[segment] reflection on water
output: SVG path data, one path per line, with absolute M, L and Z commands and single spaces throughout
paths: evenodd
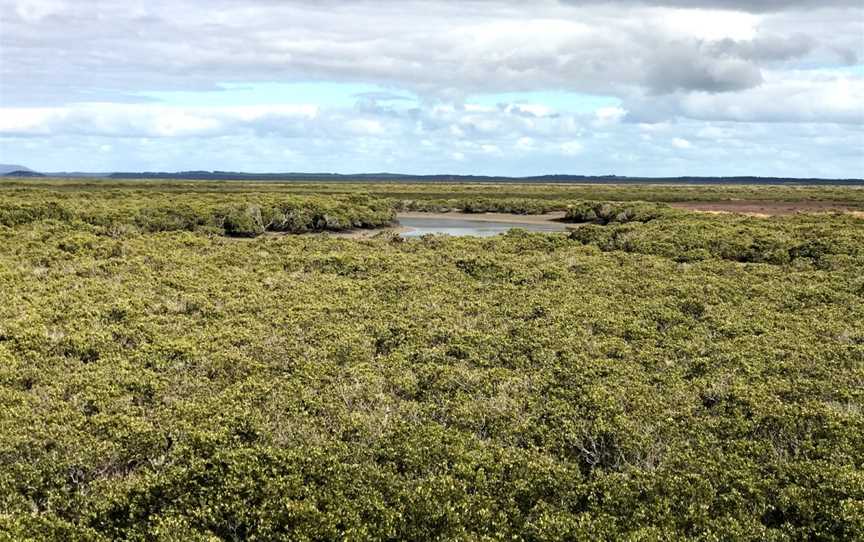
M 399 218 L 399 224 L 411 230 L 400 234 L 404 237 L 417 237 L 427 234 L 443 234 L 455 236 L 468 236 L 487 237 L 504 233 L 513 228 L 517 228 L 540 232 L 557 232 L 566 231 L 565 224 L 553 223 L 542 224 L 524 223 L 498 222 L 466 219 L 434 218 Z

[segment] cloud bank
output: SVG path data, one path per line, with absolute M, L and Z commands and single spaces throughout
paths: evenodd
M 702 141 L 692 132 L 722 126 L 724 133 L 764 132 L 766 141 L 812 171 L 816 151 L 797 144 L 794 135 L 818 126 L 835 145 L 836 157 L 825 151 L 820 175 L 860 176 L 864 98 L 864 10 L 858 1 L 752 1 L 669 0 L 516 2 L 512 0 L 440 1 L 188 1 L 0 0 L 0 52 L 0 152 L 4 161 L 23 161 L 50 140 L 112 151 L 93 154 L 104 163 L 166 170 L 178 166 L 206 168 L 230 155 L 236 162 L 231 169 L 262 169 L 260 151 L 282 141 L 285 147 L 265 162 L 280 169 L 327 168 L 324 149 L 343 157 L 336 163 L 419 172 L 445 171 L 483 173 L 489 168 L 554 172 L 619 172 L 632 164 L 658 174 L 674 173 L 684 166 L 694 167 L 693 154 L 714 149 L 692 173 L 718 174 L 774 171 L 745 153 L 731 166 L 727 158 L 738 138 Z M 310 83 L 364 87 L 349 103 L 325 104 L 314 93 L 281 96 L 263 92 L 266 84 Z M 135 138 L 202 149 L 179 161 L 169 153 L 147 165 L 133 151 Z M 198 107 L 172 101 L 173 93 L 190 93 L 204 102 L 233 85 L 250 85 L 245 101 Z M 643 125 L 666 126 L 670 134 L 658 156 L 657 140 L 646 140 Z M 199 138 L 247 147 L 208 155 Z M 41 163 L 54 166 L 65 153 L 55 151 L 56 159 L 40 158 Z M 597 96 L 612 103 L 586 110 Z M 619 166 L 598 155 L 618 156 Z M 614 151 L 624 141 L 630 153 Z M 545 100 L 546 92 L 566 99 Z M 374 165 L 375 151 L 383 163 Z

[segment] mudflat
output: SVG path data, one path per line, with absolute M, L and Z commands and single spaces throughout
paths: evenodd
M 754 216 L 766 216 L 789 215 L 799 213 L 837 212 L 849 212 L 855 214 L 860 214 L 861 210 L 842 202 L 824 201 L 781 202 L 763 201 L 742 201 L 715 201 L 693 202 L 678 202 L 668 203 L 671 207 L 693 211 L 702 212 L 736 213 Z
M 414 219 L 467 220 L 481 222 L 489 222 L 523 224 L 545 224 L 557 222 L 561 222 L 565 216 L 565 212 L 552 212 L 543 214 L 531 215 L 527 215 L 503 213 L 476 213 L 454 212 L 443 213 L 417 212 L 401 212 L 397 214 L 397 219 Z

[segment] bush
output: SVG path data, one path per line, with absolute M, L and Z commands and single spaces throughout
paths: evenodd
M 230 209 L 224 212 L 222 219 L 222 226 L 226 235 L 236 237 L 255 237 L 261 234 L 265 231 L 260 208 L 250 205 L 242 208 Z
M 583 225 L 571 231 L 570 238 L 583 244 L 596 246 L 605 251 L 620 251 L 663 256 L 681 261 L 693 261 L 716 258 L 744 263 L 763 263 L 775 265 L 785 265 L 806 260 L 818 266 L 829 266 L 839 258 L 864 259 L 864 246 L 852 240 L 847 229 L 829 227 L 822 216 L 806 215 L 768 220 L 731 215 L 713 216 L 690 214 L 672 214 L 655 217 L 648 222 L 632 221 L 627 223 L 611 222 L 602 226 L 596 223 Z M 849 217 L 836 217 L 839 222 L 854 227 L 857 219 Z
M 298 185 L 193 185 L 153 185 L 146 193 L 124 187 L 0 192 L 0 210 L 56 203 L 69 217 L 30 211 L 0 227 L 0 539 L 23 540 L 824 540 L 864 540 L 864 389 L 864 285 L 863 220 L 842 216 L 796 216 L 771 219 L 669 213 L 644 222 L 600 209 L 612 222 L 580 224 L 570 236 L 517 231 L 490 238 L 433 236 L 396 242 L 388 236 L 358 241 L 327 236 L 289 236 L 234 242 L 211 234 L 238 231 L 295 231 L 385 223 L 393 217 L 389 202 L 364 194 L 300 195 Z M 401 187 L 422 195 L 448 187 Z M 455 198 L 476 196 L 465 187 L 452 187 Z M 359 190 L 341 185 L 315 186 L 315 190 Z M 538 187 L 505 188 L 537 196 Z
M 317 231 L 339 231 L 354 228 L 374 228 L 389 225 L 395 217 L 391 201 L 358 194 L 331 198 L 287 196 L 268 194 L 246 194 L 242 198 L 230 193 L 212 194 L 138 194 L 133 191 L 90 194 L 86 201 L 75 199 L 64 193 L 65 201 L 30 202 L 19 193 L 12 193 L 0 206 L 0 225 L 13 226 L 51 220 L 66 223 L 78 221 L 98 227 L 101 233 L 115 237 L 127 236 L 140 231 L 146 233 L 181 231 L 218 232 L 225 235 L 239 237 L 255 237 L 266 231 L 297 233 Z
M 658 204 L 639 202 L 618 203 L 610 202 L 592 202 L 588 201 L 569 205 L 564 219 L 566 222 L 607 224 L 614 223 L 625 223 L 633 221 L 646 222 L 674 213 L 671 208 Z

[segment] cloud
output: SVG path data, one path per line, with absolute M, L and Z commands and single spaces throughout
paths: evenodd
M 103 0 L 0 0 L 3 60 L 0 64 L 0 154 L 38 168 L 68 159 L 78 169 L 191 169 L 382 169 L 382 164 L 408 164 L 401 170 L 519 173 L 554 172 L 644 174 L 743 173 L 860 175 L 864 94 L 864 9 L 857 0 L 586 0 L 582 1 L 452 0 L 249 0 L 114 2 Z M 343 98 L 326 100 L 314 91 L 337 83 L 348 90 Z M 284 90 L 288 83 L 305 83 L 306 94 L 294 95 Z M 586 106 L 589 95 L 604 101 Z
M 70 107 L 29 108 L 0 108 L 0 135 L 21 136 L 35 136 L 55 134 L 69 134 L 93 136 L 130 137 L 195 137 L 223 135 L 235 130 L 248 129 L 286 133 L 292 131 L 299 134 L 298 126 L 316 117 L 319 109 L 314 105 L 245 106 L 233 107 L 172 107 L 147 105 L 93 104 L 83 104 Z
M 510 104 L 505 106 L 507 110 L 511 113 L 529 117 L 547 117 L 555 115 L 555 111 L 551 107 L 541 104 Z
M 228 0 L 177 2 L 155 0 L 130 8 L 127 4 L 84 0 L 0 1 L 0 15 L 4 20 L 4 61 L 0 67 L 4 103 L 8 105 L 43 105 L 78 101 L 133 101 L 140 90 L 213 90 L 228 82 L 329 80 L 374 83 L 412 91 L 432 99 L 459 100 L 470 94 L 533 90 L 564 90 L 616 96 L 637 89 L 660 96 L 680 91 L 732 92 L 759 86 L 765 70 L 777 63 L 807 63 L 815 55 L 838 62 L 859 57 L 861 26 L 853 23 L 863 10 L 819 9 L 820 25 L 807 25 L 811 13 L 769 13 L 786 2 L 634 2 L 622 17 L 621 2 L 540 2 L 529 5 L 508 0 L 420 2 L 276 2 L 269 0 L 239 3 Z M 831 1 L 834 7 L 855 4 Z M 813 3 L 792 2 L 802 8 Z M 771 22 L 779 18 L 785 22 L 779 26 Z
M 658 62 L 650 67 L 647 79 L 648 86 L 655 94 L 668 94 L 679 90 L 721 92 L 749 89 L 757 86 L 763 82 L 761 70 L 750 61 L 739 57 L 720 55 L 706 54 L 698 48 L 690 47 L 686 43 L 678 44 L 672 43 L 665 46 L 669 48 L 664 57 L 664 62 Z
M 483 114 L 496 117 L 502 128 L 481 138 L 453 138 L 446 127 L 434 129 L 435 121 L 457 122 L 464 112 L 423 112 L 422 122 L 433 125 L 418 133 L 415 120 L 407 117 L 377 119 L 387 128 L 383 133 L 358 135 L 345 127 L 352 118 L 370 118 L 363 112 L 323 110 L 298 130 L 299 119 L 270 123 L 268 118 L 234 125 L 225 120 L 219 130 L 117 138 L 112 130 L 67 133 L 54 126 L 39 135 L 0 133 L 0 161 L 11 159 L 43 171 L 78 170 L 86 171 L 214 169 L 256 171 L 322 171 L 353 172 L 391 170 L 413 173 L 448 173 L 527 175 L 551 173 L 645 175 L 771 175 L 849 177 L 861 174 L 864 128 L 857 125 L 817 124 L 765 124 L 744 122 L 683 120 L 645 126 L 626 122 L 594 127 L 592 115 L 546 119 L 533 126 L 523 124 L 524 119 L 498 110 Z M 671 144 L 676 138 L 689 142 L 693 148 L 681 149 Z M 111 150 L 101 151 L 106 144 Z
M 620 121 L 626 114 L 626 110 L 619 107 L 604 107 L 595 111 L 595 116 L 597 120 L 606 123 L 612 123 Z
M 578 141 L 567 141 L 559 145 L 560 152 L 567 156 L 574 156 L 580 154 L 584 150 L 584 146 Z
M 381 121 L 361 118 L 359 119 L 353 119 L 348 121 L 346 125 L 351 132 L 360 135 L 380 135 L 385 133 L 385 128 Z
M 514 146 L 517 150 L 524 151 L 531 151 L 535 149 L 535 145 L 536 143 L 534 139 L 530 137 L 520 137 L 516 142 Z
M 845 7 L 860 7 L 860 3 L 856 0 L 636 0 L 613 2 L 609 0 L 562 0 L 565 4 L 576 5 L 593 5 L 607 3 L 616 3 L 620 5 L 647 5 L 667 7 L 675 7 L 696 9 L 737 10 L 758 13 L 799 10 L 808 10 L 816 8 Z
M 627 120 L 639 122 L 654 122 L 676 117 L 710 121 L 715 120 L 746 122 L 797 122 L 822 123 L 864 124 L 864 80 L 862 76 L 810 70 L 784 73 L 767 73 L 765 82 L 760 86 L 733 94 L 723 94 L 703 92 L 678 93 L 659 99 L 649 96 L 635 97 L 625 102 L 628 110 Z
M 693 146 L 691 142 L 685 139 L 681 138 L 673 138 L 671 142 L 673 147 L 680 149 L 691 149 Z
M 733 100 L 725 95 L 694 94 L 681 97 L 680 104 L 682 114 L 690 118 L 720 120 L 774 122 L 828 122 L 858 124 L 864 123 L 864 80 L 842 78 L 826 83 L 815 83 L 805 80 L 780 81 L 768 83 L 756 89 L 752 89 Z
M 710 45 L 718 55 L 728 55 L 744 59 L 766 61 L 783 61 L 803 57 L 816 47 L 813 38 L 803 34 L 795 34 L 790 36 L 764 36 L 748 41 L 738 41 L 730 39 L 725 39 L 715 42 Z

